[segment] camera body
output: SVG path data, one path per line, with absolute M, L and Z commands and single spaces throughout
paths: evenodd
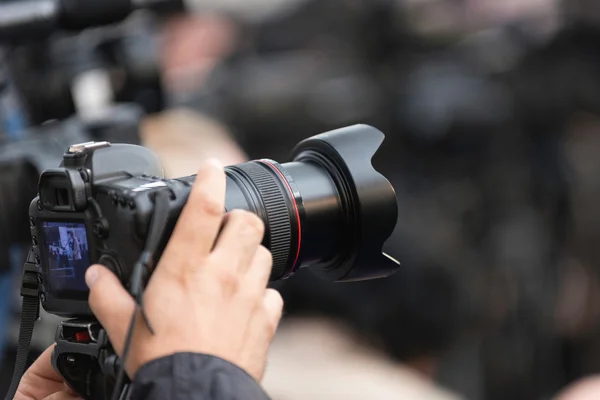
M 112 145 L 106 142 L 72 146 L 64 157 L 62 168 L 44 170 L 40 178 L 39 196 L 30 203 L 30 222 L 35 259 L 39 261 L 43 305 L 47 312 L 67 317 L 92 316 L 87 303 L 88 291 L 84 278 L 85 271 L 90 264 L 101 263 L 108 267 L 123 280 L 127 278 L 125 266 L 133 266 L 142 251 L 153 207 L 152 194 L 160 188 L 167 188 L 174 193 L 175 200 L 172 204 L 170 222 L 173 226 L 187 196 L 190 187 L 181 182 L 161 180 L 162 170 L 159 161 L 153 153 L 142 147 L 122 144 Z M 110 151 L 96 151 L 100 149 L 110 149 Z

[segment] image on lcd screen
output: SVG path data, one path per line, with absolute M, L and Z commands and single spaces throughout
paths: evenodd
M 85 282 L 85 271 L 90 266 L 90 261 L 88 244 L 85 225 L 82 223 L 60 222 L 43 222 L 42 226 L 44 234 L 44 241 L 46 261 L 48 272 L 48 283 L 53 291 L 87 291 L 87 286 Z

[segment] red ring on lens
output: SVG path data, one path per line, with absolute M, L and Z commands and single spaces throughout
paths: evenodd
M 284 183 L 287 188 L 292 199 L 293 207 L 296 218 L 298 234 L 297 245 L 297 250 L 294 262 L 291 269 L 291 272 L 295 272 L 297 262 L 299 258 L 301 246 L 302 236 L 302 230 L 301 226 L 299 208 L 297 204 L 295 196 L 292 188 L 288 181 L 280 170 L 271 162 L 265 159 L 258 161 L 267 165 L 279 175 L 281 179 Z

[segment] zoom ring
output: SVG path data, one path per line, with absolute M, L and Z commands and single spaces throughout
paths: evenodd
M 278 182 L 278 178 L 268 168 L 257 162 L 250 162 L 236 166 L 246 174 L 257 188 L 265 208 L 267 219 L 266 227 L 273 259 L 272 279 L 279 279 L 284 276 L 290 253 L 292 241 L 292 229 L 289 208 L 288 208 L 285 190 Z

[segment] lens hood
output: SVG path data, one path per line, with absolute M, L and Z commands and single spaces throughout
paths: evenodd
M 321 268 L 310 268 L 316 273 L 329 280 L 340 281 L 350 281 L 384 277 L 398 270 L 399 263 L 387 254 L 382 253 L 383 245 L 392 233 L 396 225 L 398 216 L 397 202 L 394 189 L 390 182 L 372 166 L 372 159 L 385 138 L 384 134 L 376 128 L 366 125 L 356 125 L 314 136 L 299 143 L 292 153 L 294 161 L 316 163 L 327 170 L 334 180 L 340 194 L 347 222 L 348 238 L 346 257 Z

